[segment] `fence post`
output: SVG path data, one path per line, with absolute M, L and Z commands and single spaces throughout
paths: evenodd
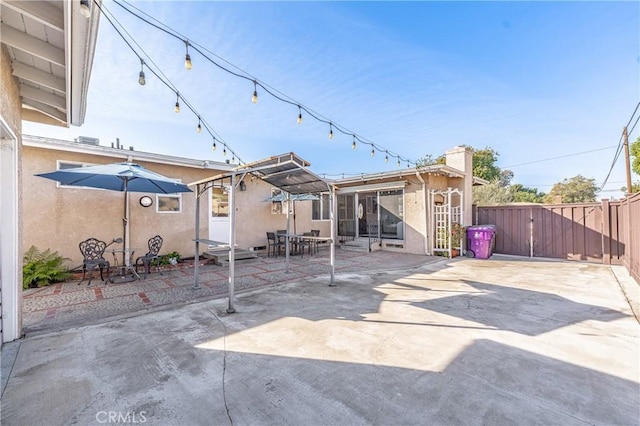
M 611 213 L 610 204 L 608 199 L 601 199 L 602 211 L 601 235 L 602 245 L 602 263 L 606 265 L 611 265 Z

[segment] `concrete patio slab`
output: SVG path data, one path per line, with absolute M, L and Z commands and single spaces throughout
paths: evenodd
M 140 423 L 155 425 L 231 424 L 236 425 L 288 424 L 293 425 L 413 424 L 452 425 L 496 424 L 636 425 L 640 417 L 640 327 L 611 268 L 595 264 L 517 260 L 495 257 L 489 260 L 460 259 L 399 271 L 349 271 L 337 275 L 337 287 L 328 287 L 324 277 L 309 278 L 239 295 L 235 314 L 226 314 L 224 299 L 171 307 L 144 314 L 89 326 L 30 336 L 9 346 L 16 354 L 14 363 L 3 359 L 3 375 L 10 371 L 2 397 L 2 424 L 73 424 Z

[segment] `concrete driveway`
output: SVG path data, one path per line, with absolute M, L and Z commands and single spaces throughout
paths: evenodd
M 328 287 L 326 275 L 238 296 L 235 315 L 225 314 L 226 300 L 215 300 L 171 308 L 106 323 L 28 337 L 3 348 L 2 425 L 46 425 L 134 423 L 156 425 L 317 425 L 480 424 L 637 425 L 640 417 L 640 327 L 617 278 L 610 267 L 581 263 L 515 260 L 495 256 L 492 260 L 460 259 L 399 271 L 338 274 L 338 287 Z

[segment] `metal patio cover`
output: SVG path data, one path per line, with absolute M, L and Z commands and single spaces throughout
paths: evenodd
M 290 153 L 274 156 L 240 166 L 235 169 L 237 174 L 250 173 L 259 177 L 273 186 L 291 194 L 311 194 L 325 192 L 330 190 L 328 182 L 313 173 L 306 168 L 310 166 L 309 163 L 291 151 Z

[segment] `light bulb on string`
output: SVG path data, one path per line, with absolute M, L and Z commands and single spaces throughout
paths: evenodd
M 201 120 L 199 116 L 198 118 L 198 124 L 196 130 L 197 133 L 201 133 L 202 131 Z
M 398 156 L 397 166 L 400 167 L 401 166 L 401 162 L 399 157 Z
M 174 109 L 175 112 L 178 113 L 180 112 L 179 95 L 180 94 L 176 93 L 177 97 Z
M 298 125 L 302 124 L 303 119 L 301 111 L 301 107 L 299 106 L 298 105 L 299 109 L 299 113 L 297 119 L 297 123 Z
M 139 74 L 139 78 L 138 81 L 140 85 L 145 85 L 146 83 L 144 71 L 144 62 L 141 58 L 141 70 Z
M 385 163 L 388 163 L 389 158 L 388 157 L 388 153 L 389 152 L 385 151 Z
M 213 138 L 212 151 L 216 151 L 217 148 L 216 141 L 215 137 Z
M 332 139 L 333 139 L 333 136 L 332 123 L 330 123 L 330 127 L 329 138 Z
M 227 155 L 226 144 L 223 149 L 223 156 L 226 156 Z
M 257 83 L 254 79 L 254 90 L 252 98 L 252 103 L 257 103 L 258 101 L 257 87 Z
M 354 151 L 356 148 L 356 144 L 355 135 L 353 135 L 352 148 Z
M 231 163 L 235 163 L 235 156 L 232 156 Z
M 186 50 L 185 61 L 185 67 L 187 70 L 191 70 L 192 68 L 192 64 L 190 56 L 188 49 L 189 43 L 186 39 L 185 41 Z

